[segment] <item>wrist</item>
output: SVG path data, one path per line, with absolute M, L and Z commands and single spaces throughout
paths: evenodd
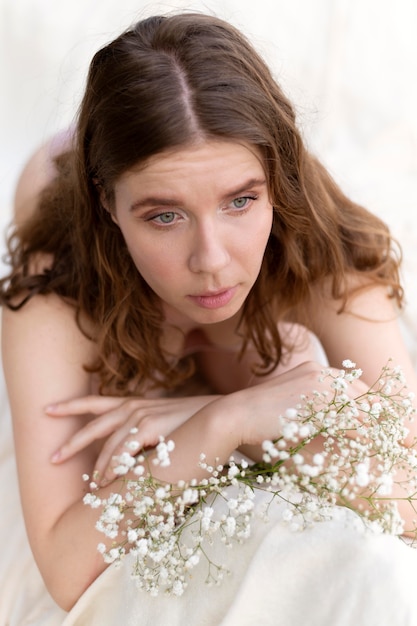
M 213 439 L 219 441 L 221 449 L 227 450 L 231 453 L 244 443 L 242 435 L 242 415 L 244 411 L 244 406 L 234 398 L 238 393 L 235 393 L 221 397 L 210 405 L 210 427 Z

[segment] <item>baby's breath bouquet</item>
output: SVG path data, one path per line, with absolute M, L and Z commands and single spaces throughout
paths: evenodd
M 199 465 L 208 474 L 204 479 L 174 484 L 162 483 L 153 477 L 143 453 L 133 457 L 128 451 L 119 456 L 117 469 L 124 487 L 102 500 L 93 482 L 84 499 L 85 503 L 102 511 L 96 526 L 108 539 L 97 547 L 107 563 L 119 564 L 128 552 L 133 559 L 132 575 L 139 587 L 155 595 L 161 591 L 180 596 L 186 588 L 193 569 L 202 561 L 207 561 L 207 583 L 219 583 L 226 571 L 222 564 L 213 562 L 208 549 L 215 540 L 229 547 L 242 542 L 249 537 L 255 516 L 268 520 L 268 512 L 277 502 L 281 503 L 281 521 L 295 531 L 300 531 L 312 524 L 332 519 L 340 505 L 356 512 L 351 518 L 373 532 L 409 536 L 412 540 L 417 534 L 417 522 L 406 528 L 402 515 L 403 506 L 414 507 L 417 491 L 417 449 L 413 446 L 405 446 L 404 441 L 408 433 L 407 425 L 414 417 L 412 395 L 408 392 L 401 370 L 389 363 L 384 367 L 378 380 L 363 394 L 351 400 L 347 392 L 350 384 L 363 374 L 352 361 L 344 361 L 342 371 L 324 370 L 321 377 L 330 379 L 330 391 L 313 392 L 310 396 L 302 396 L 298 405 L 279 416 L 281 436 L 277 440 L 263 442 L 263 462 L 251 463 L 241 458 L 231 458 L 227 465 L 209 466 L 202 451 Z M 154 462 L 166 466 L 175 443 L 161 439 Z M 258 507 L 256 495 L 260 490 L 267 493 Z

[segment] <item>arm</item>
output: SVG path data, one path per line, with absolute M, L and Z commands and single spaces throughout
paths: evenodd
M 166 437 L 202 408 L 220 396 L 212 395 L 167 398 L 115 397 L 91 395 L 57 403 L 46 408 L 46 413 L 56 419 L 69 416 L 94 416 L 54 453 L 51 459 L 52 463 L 63 463 L 88 446 L 100 440 L 104 441 L 94 467 L 94 474 L 102 484 L 114 479 L 113 467 L 119 463 L 113 458 L 129 450 L 127 442 L 136 442 L 142 448 L 155 447 L 161 436 Z M 130 454 L 136 453 L 134 448 Z
M 92 471 L 95 455 L 93 447 L 83 451 L 64 466 L 51 466 L 50 457 L 53 451 L 79 428 L 82 421 L 80 417 L 68 417 L 56 422 L 44 414 L 44 405 L 63 397 L 69 398 L 91 392 L 91 380 L 81 366 L 93 356 L 91 343 L 81 334 L 75 323 L 73 309 L 54 296 L 33 298 L 20 312 L 3 311 L 3 327 L 2 346 L 5 375 L 12 412 L 20 490 L 26 526 L 31 547 L 47 586 L 60 605 L 67 609 L 75 601 L 76 596 L 62 598 L 60 587 L 71 584 L 71 579 L 77 571 L 78 596 L 93 580 L 92 568 L 85 563 L 86 557 L 95 562 L 95 577 L 103 567 L 91 547 L 95 542 L 94 518 L 89 511 L 84 511 L 77 521 L 70 508 L 82 498 L 85 487 L 81 479 L 82 473 Z
M 344 359 L 352 359 L 363 371 L 363 380 L 369 385 L 373 384 L 380 374 L 383 366 L 392 358 L 393 364 L 401 367 L 410 390 L 417 394 L 417 375 L 401 333 L 398 319 L 399 313 L 383 287 L 376 286 L 357 293 L 348 304 L 346 312 L 338 314 L 340 303 L 329 299 L 324 303 L 313 305 L 309 312 L 313 330 L 321 340 L 331 366 L 339 367 Z M 414 432 L 410 432 L 410 442 L 417 434 L 416 423 Z
M 34 298 L 18 312 L 3 311 L 3 359 L 13 418 L 17 461 L 24 516 L 33 553 L 49 590 L 59 605 L 68 610 L 91 583 L 106 567 L 96 547 L 103 537 L 94 529 L 98 512 L 85 506 L 82 501 L 85 491 L 82 474 L 92 472 L 97 454 L 96 445 L 89 446 L 60 466 L 50 463 L 51 455 L 79 429 L 85 417 L 72 415 L 55 419 L 45 415 L 44 407 L 63 398 L 77 398 L 91 393 L 91 378 L 82 367 L 94 357 L 94 346 L 80 332 L 75 322 L 73 309 L 54 296 Z M 171 434 L 176 444 L 170 469 L 157 468 L 156 477 L 175 482 L 179 479 L 198 478 L 198 463 L 200 452 L 206 452 L 208 460 L 217 458 L 223 463 L 242 442 L 257 444 L 277 434 L 277 413 L 289 406 L 308 385 L 308 380 L 316 382 L 317 368 L 300 365 L 295 371 L 282 375 L 277 385 L 273 379 L 250 390 L 245 390 L 214 401 L 204 407 Z M 109 486 L 101 489 L 102 497 L 107 497 L 113 489 Z
M 160 436 L 167 436 L 206 405 L 221 397 L 213 393 L 212 395 L 192 395 L 188 397 L 158 398 L 147 399 L 134 397 L 125 398 L 115 397 L 89 396 L 55 404 L 47 408 L 47 414 L 57 418 L 70 415 L 95 415 L 95 419 L 91 420 L 71 437 L 53 456 L 53 462 L 62 463 L 87 446 L 97 440 L 107 438 L 96 462 L 94 473 L 98 475 L 101 483 L 114 479 L 113 466 L 119 464 L 111 458 L 128 450 L 126 443 L 138 439 L 142 447 L 151 447 L 157 444 Z M 257 352 L 249 349 L 241 360 L 237 359 L 237 350 L 223 348 L 218 336 L 215 342 L 210 343 L 210 349 L 197 354 L 197 369 L 208 387 L 220 394 L 230 394 L 240 390 L 263 383 L 307 361 L 317 361 L 320 355 L 316 340 L 302 326 L 282 324 L 280 328 L 287 342 L 295 345 L 294 352 L 268 376 L 257 376 L 253 374 L 253 365 L 258 359 Z M 245 453 L 254 458 L 259 458 L 259 450 L 250 450 L 246 448 Z M 138 435 L 129 434 L 132 428 L 139 429 Z M 189 390 L 195 393 L 200 390 Z

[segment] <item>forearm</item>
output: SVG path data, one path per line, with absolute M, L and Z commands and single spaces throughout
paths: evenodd
M 223 396 L 206 405 L 191 418 L 171 433 L 169 437 L 175 444 L 175 448 L 170 454 L 170 466 L 162 467 L 153 463 L 157 453 L 153 452 L 147 457 L 149 471 L 157 479 L 172 483 L 182 480 L 187 481 L 206 477 L 207 473 L 200 466 L 201 455 L 205 454 L 206 462 L 210 465 L 225 463 L 239 444 L 239 436 L 238 417 L 236 410 L 235 393 L 230 396 Z
M 96 509 L 92 509 L 84 504 L 81 498 L 64 512 L 59 520 L 44 539 L 44 545 L 38 545 L 34 552 L 37 563 L 49 592 L 59 606 L 68 612 L 84 592 L 108 566 L 97 549 L 98 544 L 103 541 L 103 536 L 95 528 L 100 512 Z
M 63 513 L 45 538 L 44 543 L 36 546 L 37 560 L 51 594 L 60 606 L 68 611 L 86 589 L 107 567 L 96 547 L 101 542 L 110 545 L 111 541 L 95 529 L 96 523 L 100 516 L 101 508 L 95 509 L 86 506 L 80 498 Z M 227 461 L 237 444 L 236 432 L 233 427 L 234 421 L 230 414 L 225 414 L 226 409 L 219 400 L 204 407 L 194 416 L 175 430 L 170 436 L 175 442 L 175 450 L 171 453 L 171 466 L 164 468 L 153 464 L 154 452 L 147 457 L 148 466 L 155 479 L 175 483 L 182 480 L 200 479 L 208 475 L 199 465 L 200 454 L 205 453 L 210 463 Z M 105 499 L 113 493 L 119 493 L 123 496 L 126 490 L 124 479 L 118 479 L 94 492 L 99 497 Z M 123 529 L 128 519 L 127 513 L 123 521 Z M 125 477 L 137 478 L 134 474 Z M 49 558 L 52 553 L 54 558 Z

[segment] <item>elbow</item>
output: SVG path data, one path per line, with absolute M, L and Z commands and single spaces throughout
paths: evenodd
M 67 612 L 71 610 L 89 586 L 94 582 L 94 578 L 88 581 L 82 580 L 78 580 L 73 571 L 68 573 L 60 571 L 58 576 L 51 578 L 51 580 L 44 580 L 49 593 L 57 605 L 62 609 Z
M 43 576 L 45 585 L 50 595 L 58 606 L 65 611 L 69 612 L 74 606 L 83 594 L 97 578 L 107 566 L 101 561 L 100 566 L 96 563 L 94 567 L 88 572 L 81 561 L 78 567 L 71 566 L 67 567 L 62 567 L 62 560 L 57 557 L 53 557 L 57 567 L 48 567 L 47 571 Z

